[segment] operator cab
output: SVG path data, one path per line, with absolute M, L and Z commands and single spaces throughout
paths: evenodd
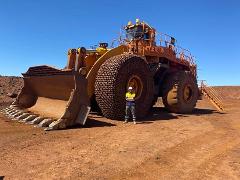
M 143 26 L 140 25 L 136 26 L 134 24 L 132 28 L 131 26 L 129 27 L 124 28 L 126 29 L 126 36 L 127 40 L 131 41 L 132 40 L 138 39 L 142 39 L 144 35 Z
M 136 23 L 134 24 L 133 25 L 131 21 L 129 21 L 127 26 L 125 26 L 126 36 L 126 41 L 130 43 L 133 42 L 133 43 L 137 41 L 138 43 L 139 41 L 146 46 L 148 45 L 152 46 L 156 46 L 155 35 L 155 29 L 151 27 L 151 26 L 144 22 L 140 22 L 140 20 L 138 19 L 136 19 Z
M 133 22 L 129 21 L 127 26 L 125 27 L 126 33 L 126 38 L 128 41 L 137 40 L 149 40 L 151 36 L 150 37 L 151 33 L 150 35 L 151 31 L 149 30 L 151 29 L 148 25 L 143 22 L 140 22 L 139 19 L 136 19 L 136 24 L 132 24 L 132 23 Z

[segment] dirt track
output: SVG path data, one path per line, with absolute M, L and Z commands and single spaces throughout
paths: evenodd
M 226 98 L 227 114 L 221 114 L 215 111 L 209 103 L 205 100 L 199 102 L 197 108 L 192 115 L 186 115 L 168 114 L 160 105 L 154 108 L 151 116 L 140 124 L 134 125 L 130 123 L 126 125 L 119 121 L 113 121 L 93 115 L 90 116 L 86 127 L 59 131 L 45 132 L 41 129 L 9 120 L 0 115 L 0 176 L 5 176 L 5 179 L 204 179 L 240 179 L 240 121 L 239 100 L 235 100 L 231 98 Z

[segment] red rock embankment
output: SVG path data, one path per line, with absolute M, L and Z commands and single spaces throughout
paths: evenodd
M 18 94 L 20 91 L 23 85 L 23 79 L 21 77 L 9 76 L 0 76 L 0 108 L 4 106 L 8 105 L 14 100 L 8 96 L 10 95 L 13 94 Z

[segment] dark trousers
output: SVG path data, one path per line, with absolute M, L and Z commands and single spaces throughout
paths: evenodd
M 128 121 L 130 115 L 132 115 L 133 121 L 136 121 L 135 108 L 135 103 L 128 103 L 127 101 L 126 105 L 125 114 L 125 121 Z

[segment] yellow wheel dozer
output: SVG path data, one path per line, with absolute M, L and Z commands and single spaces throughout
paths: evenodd
M 66 68 L 62 69 L 58 69 L 48 66 L 40 66 L 32 67 L 23 75 L 24 79 L 24 86 L 13 105 L 1 111 L 12 119 L 14 119 L 43 127 L 47 130 L 62 129 L 77 124 L 84 125 L 91 107 L 100 110 L 103 116 L 112 119 L 124 120 L 126 102 L 125 97 L 125 93 L 129 86 L 132 86 L 137 95 L 135 99 L 137 119 L 145 117 L 160 96 L 164 104 L 168 111 L 178 113 L 190 113 L 194 108 L 198 98 L 197 73 L 194 58 L 188 50 L 182 48 L 176 44 L 175 38 L 159 32 L 160 38 L 160 42 L 156 42 L 156 30 L 145 22 L 141 22 L 137 19 L 136 24 L 129 23 L 125 28 L 126 34 L 126 39 L 121 40 L 118 47 L 111 49 L 107 49 L 107 43 L 100 43 L 99 47 L 95 49 L 87 49 L 83 48 L 74 49 L 70 49 L 68 53 L 68 62 Z

